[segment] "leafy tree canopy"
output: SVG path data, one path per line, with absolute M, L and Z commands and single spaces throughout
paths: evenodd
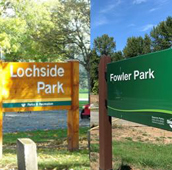
M 91 53 L 90 65 L 90 69 L 91 83 L 91 89 L 94 94 L 97 94 L 98 92 L 98 67 L 100 59 L 100 58 L 97 54 L 94 48 Z
M 94 41 L 94 42 L 93 46 L 99 56 L 105 55 L 109 55 L 110 56 L 114 53 L 116 46 L 116 44 L 113 37 L 110 37 L 106 34 L 102 35 L 101 37 L 97 37 Z
M 140 36 L 138 37 L 131 37 L 127 39 L 127 43 L 123 51 L 125 57 L 128 58 L 136 56 L 142 54 L 143 50 L 143 45 L 144 41 L 142 37 Z
M 89 1 L 83 0 L 51 0 L 47 1 L 35 0 L 0 0 L 0 7 L 1 11 L 0 16 L 0 45 L 2 48 L 5 56 L 5 60 L 12 61 L 32 61 L 53 61 L 64 60 L 68 58 L 79 58 L 82 64 L 86 66 L 86 63 L 88 63 L 88 57 L 90 52 L 89 45 L 89 28 L 90 30 L 89 23 L 89 8 Z
M 118 61 L 124 59 L 124 57 L 122 51 L 116 51 L 118 52 L 114 52 L 111 57 L 112 59 L 112 61 Z
M 172 47 L 172 17 L 168 16 L 170 17 L 167 17 L 166 21 L 163 21 L 159 23 L 156 27 L 154 27 L 150 34 L 152 39 L 152 45 L 153 51 L 157 51 L 165 49 Z

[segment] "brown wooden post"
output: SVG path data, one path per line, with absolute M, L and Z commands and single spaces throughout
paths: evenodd
M 111 170 L 112 168 L 112 131 L 111 116 L 110 118 L 107 114 L 107 92 L 106 73 L 107 63 L 109 63 L 111 62 L 111 58 L 107 56 L 103 56 L 100 61 L 99 68 L 99 149 L 99 166 L 100 170 Z
M 0 61 L 0 77 L 1 75 L 0 84 L 0 160 L 2 157 L 2 149 L 3 145 L 2 147 L 3 135 L 3 116 L 2 101 L 2 61 Z
M 77 61 L 69 61 L 71 64 L 71 72 L 72 78 L 71 76 L 72 88 L 72 103 L 71 110 L 68 111 L 68 116 L 67 120 L 68 128 L 68 150 L 72 151 L 80 149 L 79 148 L 79 62 Z

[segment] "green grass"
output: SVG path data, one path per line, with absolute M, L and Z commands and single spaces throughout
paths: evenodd
M 64 169 L 85 170 L 90 169 L 89 158 L 89 152 L 87 146 L 87 134 L 88 128 L 80 128 L 80 136 L 79 134 L 80 142 L 80 147 L 82 148 L 77 151 L 73 152 L 68 151 L 67 148 L 67 143 L 66 139 L 67 135 L 67 130 L 65 129 L 54 130 L 40 131 L 23 132 L 4 134 L 3 158 L 0 162 L 0 169 L 3 168 L 7 167 L 9 169 L 16 168 L 17 166 L 16 149 L 16 142 L 17 138 L 29 138 L 33 140 L 37 145 L 38 159 L 39 168 L 40 170 L 47 169 L 55 169 L 60 170 Z
M 88 105 L 88 101 L 79 101 L 79 108 L 82 109 L 82 106 L 86 105 L 87 103 Z
M 88 100 L 88 93 L 79 93 L 79 97 L 80 99 L 84 99 Z
M 79 98 L 86 99 L 88 100 L 88 89 L 79 89 Z
M 79 89 L 79 92 L 82 93 L 88 93 L 88 89 L 87 88 L 85 89 Z
M 80 89 L 79 92 L 79 99 L 85 99 L 85 101 L 79 101 L 79 108 L 82 109 L 82 106 L 88 104 L 88 96 L 89 98 L 88 93 L 88 89 Z
M 119 168 L 119 164 L 123 162 L 131 166 L 145 170 L 151 169 L 156 170 L 172 170 L 172 154 L 171 156 L 172 145 L 159 145 L 155 144 L 138 142 L 129 141 L 121 142 L 123 141 L 115 142 L 117 141 L 113 142 L 113 160 L 115 164 L 114 167 L 115 169 Z M 91 152 L 98 152 L 99 146 L 96 144 L 92 145 L 91 146 Z

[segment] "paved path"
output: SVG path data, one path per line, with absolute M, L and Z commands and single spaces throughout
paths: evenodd
M 67 126 L 67 111 L 43 111 L 45 112 L 40 112 L 22 113 L 5 113 L 3 119 L 3 131 L 4 133 L 22 131 L 41 130 L 49 129 L 53 129 L 66 128 Z M 90 124 L 90 120 L 86 119 L 82 120 L 81 119 L 79 123 L 81 127 L 82 126 L 89 127 Z

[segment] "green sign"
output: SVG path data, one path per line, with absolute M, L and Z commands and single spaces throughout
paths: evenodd
M 155 127 L 172 131 L 172 49 L 168 49 L 163 51 L 152 53 L 121 61 L 108 64 L 107 69 L 108 102 L 108 115 L 119 118 Z

